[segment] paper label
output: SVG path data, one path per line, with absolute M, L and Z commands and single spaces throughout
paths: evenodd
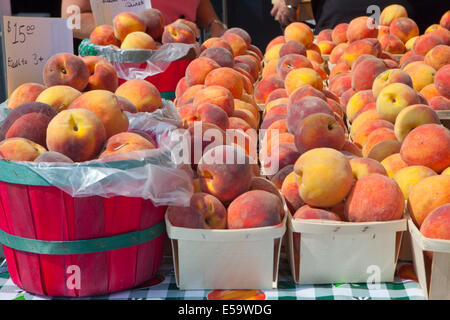
M 113 18 L 118 14 L 122 12 L 129 12 L 138 13 L 143 10 L 151 8 L 151 0 L 90 0 L 92 10 L 96 24 L 96 26 L 105 24 L 112 25 Z
M 73 31 L 67 27 L 67 19 L 57 18 L 3 16 L 3 41 L 4 49 L 5 69 L 7 80 L 8 97 L 18 86 L 24 83 L 31 82 L 39 83 L 43 84 L 43 69 L 48 59 L 55 54 L 63 52 L 73 53 Z

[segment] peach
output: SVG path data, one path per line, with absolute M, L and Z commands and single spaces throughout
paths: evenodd
M 379 161 L 381 161 L 392 154 L 398 153 L 401 147 L 401 143 L 397 141 L 395 135 L 394 130 L 387 128 L 378 128 L 370 133 L 367 137 L 366 141 L 363 146 L 362 152 L 364 157 L 367 157 Z
M 402 70 L 396 69 L 389 69 L 379 74 L 375 79 L 372 86 L 372 90 L 374 97 L 378 97 L 379 93 L 387 86 L 393 83 L 402 83 L 407 85 L 412 88 L 413 86 L 412 80 L 408 73 Z
M 276 89 L 283 88 L 284 88 L 284 83 L 283 79 L 278 76 L 278 74 L 274 74 L 263 78 L 262 78 L 260 82 L 255 86 L 254 93 L 255 101 L 260 104 L 264 103 L 266 100 L 269 94 Z
M 449 10 L 445 12 L 441 18 L 440 23 L 441 26 L 449 30 L 450 30 L 450 10 Z
M 321 57 L 320 47 L 318 52 L 314 50 L 307 49 L 307 53 L 306 56 L 309 61 L 319 63 L 317 64 L 321 64 L 324 62 L 322 56 Z
M 253 228 L 273 226 L 280 224 L 284 214 L 282 202 L 279 197 L 269 192 L 260 190 L 251 190 L 235 198 L 228 208 L 227 212 L 228 228 L 231 229 L 236 229 Z
M 211 123 L 217 125 L 221 129 L 225 131 L 229 128 L 229 119 L 227 114 L 224 110 L 217 106 L 212 104 L 204 103 L 195 108 L 194 114 L 198 120 L 205 122 Z
M 397 116 L 399 112 L 407 106 L 419 103 L 419 98 L 417 94 L 414 89 L 405 84 L 401 83 L 392 83 L 381 90 L 377 98 L 376 105 L 376 109 L 381 118 L 394 123 Z
M 413 53 L 413 54 L 402 60 L 400 65 L 401 69 L 405 69 L 406 66 L 414 62 L 418 62 L 419 61 L 423 62 L 425 58 L 423 57 L 425 56 L 418 55 Z M 403 55 L 406 56 L 406 55 L 407 54 Z
M 301 99 L 305 97 L 315 97 L 319 98 L 325 102 L 327 98 L 323 91 L 318 90 L 310 85 L 305 85 L 298 88 L 292 92 L 289 96 L 288 100 L 288 104 L 289 106 L 295 103 Z
M 317 148 L 306 152 L 299 157 L 294 166 L 294 170 L 298 184 L 299 192 L 301 197 L 305 203 L 311 206 L 324 207 L 331 207 L 342 201 L 348 194 L 353 184 L 353 173 L 349 162 L 342 153 L 336 150 L 328 148 Z
M 81 96 L 81 92 L 69 86 L 57 85 L 58 86 L 53 86 L 46 89 L 37 97 L 36 102 L 39 102 L 47 104 L 53 107 L 55 111 L 59 112 L 66 109 L 75 99 Z
M 289 99 L 287 98 L 279 98 L 277 99 L 272 101 L 266 104 L 264 110 L 265 112 L 269 112 L 273 107 L 280 106 L 287 106 L 288 104 Z
M 405 43 L 410 39 L 414 37 L 419 36 L 419 29 L 415 21 L 407 17 L 399 17 L 392 20 L 390 26 L 390 34 L 397 36 L 401 40 Z
M 434 83 L 437 90 L 440 94 L 448 99 L 450 99 L 450 65 L 446 65 L 446 66 L 440 68 L 435 75 L 435 78 Z
M 147 27 L 144 21 L 137 15 L 131 12 L 123 12 L 116 15 L 113 20 L 114 33 L 115 37 L 121 41 L 123 41 L 129 33 L 136 32 L 136 31 L 145 32 Z
M 220 38 L 216 37 L 211 37 L 203 42 L 201 46 L 201 48 L 202 52 L 207 49 L 209 48 L 216 47 L 221 47 L 225 49 L 231 53 L 232 55 L 233 53 L 233 51 L 230 45 L 224 40 Z
M 429 33 L 438 36 L 442 39 L 444 44 L 446 45 L 450 45 L 450 31 L 449 29 L 442 28 L 435 30 Z
M 434 31 L 442 28 L 443 27 L 439 25 L 441 24 L 433 24 L 431 25 L 425 30 L 425 34 L 430 33 Z
M 292 40 L 285 43 L 280 47 L 279 56 L 281 58 L 286 55 L 291 54 L 296 54 L 301 55 L 306 57 L 306 50 L 305 46 L 301 43 L 297 41 L 293 40 Z
M 372 90 L 361 90 L 363 91 L 356 92 L 349 100 L 346 107 L 346 113 L 348 121 L 351 122 L 355 119 L 358 112 L 359 111 L 365 106 L 372 103 L 376 102 L 376 98 L 375 98 L 373 93 Z
M 341 73 L 351 71 L 350 67 L 345 63 L 342 63 L 342 62 L 335 65 L 330 72 L 329 77 L 330 79 L 335 77 L 337 75 Z
M 365 16 L 361 16 L 351 20 L 348 26 L 346 34 L 347 38 L 350 43 L 359 40 L 367 38 L 376 38 L 378 34 L 378 29 L 377 29 L 375 20 L 373 18 Z
M 233 68 L 234 66 L 234 59 L 232 53 L 231 53 L 226 49 L 222 47 L 211 47 L 204 50 L 200 55 L 200 57 L 203 57 L 208 58 L 213 60 L 221 67 L 228 67 Z
M 269 51 L 273 46 L 280 44 L 284 44 L 286 41 L 283 35 L 281 35 L 272 39 L 267 45 L 265 49 L 265 52 Z
M 266 62 L 262 70 L 262 71 L 261 75 L 262 79 L 266 78 L 271 75 L 277 75 L 277 67 L 279 60 L 280 59 L 273 59 L 271 60 Z
M 294 216 L 293 214 L 293 219 L 301 219 L 305 220 L 316 219 L 325 220 L 342 221 L 342 219 L 336 214 L 332 212 L 325 210 L 317 208 L 310 207 L 309 205 L 305 205 L 295 211 Z
M 100 119 L 90 110 L 81 108 L 71 109 L 62 111 L 55 116 L 49 124 L 47 130 L 47 144 L 49 151 L 53 151 L 61 153 L 68 157 L 75 162 L 80 162 L 93 159 L 99 154 L 106 140 L 106 131 L 104 126 Z
M 208 103 L 216 105 L 223 109 L 229 117 L 233 115 L 234 109 L 234 99 L 232 94 L 227 88 L 220 86 L 209 86 L 200 90 L 196 93 L 192 104 L 196 107 L 200 106 L 201 104 Z
M 341 104 L 344 110 L 345 111 L 346 111 L 346 107 L 348 103 L 351 98 L 356 92 L 351 88 L 350 88 L 343 92 L 339 98 Z
M 233 117 L 237 117 L 242 119 L 244 120 L 255 130 L 257 129 L 258 123 L 257 119 L 254 116 L 249 110 L 241 109 L 235 109 L 232 115 Z
M 268 111 L 265 114 L 265 118 L 268 118 L 274 115 L 279 114 L 286 115 L 287 117 L 288 110 L 286 105 L 278 105 L 274 107 L 273 107 Z
M 272 60 L 279 59 L 280 57 L 279 53 L 283 45 L 284 44 L 276 44 L 267 51 L 265 52 L 263 60 L 267 63 Z
M 119 86 L 115 92 L 116 95 L 121 96 L 128 99 L 135 105 L 139 112 L 152 112 L 162 107 L 162 103 L 161 96 L 158 90 L 154 85 L 147 81 L 140 79 L 132 79 L 134 80 L 129 80 Z
M 286 201 L 286 203 L 291 213 L 293 213 L 299 209 L 300 207 L 304 205 L 304 201 L 300 196 L 296 179 L 295 174 L 292 170 L 285 178 L 283 182 L 281 187 L 281 191 Z
M 190 140 L 190 159 L 192 167 L 195 169 L 200 161 L 201 157 L 207 152 L 217 146 L 223 145 L 227 138 L 226 133 L 215 124 L 198 121 L 195 121 L 188 126 L 187 131 L 188 137 Z
M 375 173 L 388 176 L 384 167 L 377 161 L 373 159 L 365 157 L 354 157 L 349 160 L 355 180 L 359 180 L 361 178 L 370 174 L 375 174 Z
M 442 175 L 450 175 L 450 167 L 448 167 L 448 168 L 444 170 L 441 174 Z
M 57 113 L 52 107 L 46 104 L 37 102 L 29 102 L 21 105 L 11 111 L 3 122 L 0 128 L 0 141 L 4 139 L 20 137 L 20 138 L 24 138 L 40 145 L 45 146 L 46 144 L 46 132 L 48 124 Z
M 180 22 L 175 22 L 165 26 L 162 36 L 162 44 L 171 43 L 181 43 L 192 44 L 196 42 L 196 36 L 195 31 L 191 29 L 188 25 Z
M 440 124 L 439 116 L 437 114 L 433 109 L 426 105 L 420 104 L 416 104 L 407 107 L 400 111 L 396 119 L 394 128 L 395 134 L 398 140 L 402 142 L 412 130 L 424 124 L 428 124 L 432 123 L 436 124 Z
M 30 140 L 23 138 L 18 137 L 16 138 L 12 138 L 6 139 L 0 142 L 0 156 L 4 159 L 15 161 L 33 161 L 41 154 L 47 151 L 45 148 L 38 144 L 37 144 Z
M 124 154 L 135 151 L 144 150 L 155 149 L 155 146 L 147 139 L 136 133 L 128 132 L 121 132 L 109 138 L 106 143 L 105 150 L 100 154 L 99 159 L 103 159 L 108 157 L 112 157 Z
M 376 111 L 376 103 L 374 102 L 367 104 L 360 109 L 359 110 L 355 115 L 354 119 L 355 121 L 358 117 L 358 116 L 367 111 L 374 110 Z
M 437 46 L 443 44 L 444 44 L 442 38 L 439 37 L 433 34 L 424 34 L 426 35 L 419 36 L 415 41 L 413 47 L 413 51 L 417 54 L 424 56 L 432 49 Z
M 334 117 L 327 114 L 317 113 L 308 116 L 299 123 L 296 129 L 295 140 L 295 144 L 299 152 L 302 153 L 315 148 L 331 148 L 339 150 L 343 147 L 345 140 L 345 131 L 339 124 Z
M 120 47 L 120 40 L 115 37 L 113 27 L 109 25 L 100 25 L 96 27 L 95 27 L 93 31 L 91 33 L 89 38 L 90 42 L 98 45 L 105 46 L 111 45 L 115 46 Z
M 310 27 L 307 25 L 301 22 L 293 22 L 286 27 L 284 31 L 284 38 L 286 42 L 293 40 L 297 41 L 301 43 L 306 47 L 314 42 L 314 35 Z
M 420 37 L 418 36 L 416 36 L 411 38 L 405 43 L 405 47 L 406 51 L 411 51 L 411 53 L 416 54 L 412 51 L 414 46 L 415 41 Z
M 333 64 L 337 64 L 339 61 L 345 50 L 349 45 L 349 44 L 345 42 L 346 43 L 341 43 L 337 45 L 333 49 L 330 53 L 329 61 Z
M 69 53 L 59 53 L 49 58 L 46 63 L 43 70 L 43 76 L 44 82 L 47 87 L 58 85 L 68 85 L 80 91 L 84 90 L 88 84 L 90 74 L 88 68 L 82 59 L 82 58 Z
M 193 31 L 196 38 L 196 39 L 200 38 L 200 30 L 196 23 L 192 21 L 183 18 L 179 18 L 173 22 L 173 24 L 180 23 L 184 24 L 190 28 Z
M 34 162 L 38 162 L 63 163 L 74 163 L 71 159 L 66 156 L 62 154 L 57 152 L 48 151 L 39 155 L 34 161 Z
M 422 180 L 426 178 L 431 176 L 435 176 L 437 174 L 433 170 L 427 167 L 423 166 L 408 166 L 396 172 L 393 178 L 399 186 L 402 191 L 405 200 L 408 200 L 409 195 L 413 187 Z
M 215 197 L 205 193 L 200 192 L 194 194 L 191 198 L 189 207 L 173 206 L 169 206 L 167 213 L 168 218 L 171 224 L 177 227 L 197 229 L 226 229 L 227 225 L 227 211 L 223 204 Z
M 347 140 L 344 143 L 343 147 L 341 149 L 342 152 L 346 152 L 350 154 L 354 155 L 358 157 L 362 157 L 362 150 L 353 143 Z
M 437 46 L 430 50 L 425 56 L 424 62 L 426 63 L 432 67 L 436 70 L 438 70 L 442 67 L 448 64 L 450 64 L 450 46 L 446 45 L 437 45 Z
M 402 6 L 397 4 L 393 4 L 386 7 L 385 7 L 381 13 L 380 18 L 380 24 L 383 26 L 389 26 L 392 22 L 394 19 L 402 17 L 408 17 L 407 11 L 406 11 L 405 7 Z
M 222 67 L 215 69 L 208 73 L 205 79 L 205 87 L 214 86 L 221 86 L 226 88 L 232 93 L 233 97 L 239 99 L 242 95 L 244 91 L 243 81 L 239 73 L 231 68 L 225 67 Z
M 409 165 L 422 165 L 430 168 L 439 173 L 450 165 L 450 131 L 441 125 L 435 124 L 424 124 L 416 128 L 409 133 L 404 140 L 402 146 L 400 153 L 403 160 Z
M 194 108 L 192 104 L 186 104 L 184 105 L 178 109 L 178 112 L 181 118 L 183 127 L 187 128 L 192 122 L 200 120 L 197 117 L 196 112 L 196 108 Z
M 249 47 L 252 41 L 251 37 L 248 33 L 248 32 L 241 28 L 237 27 L 233 27 L 229 29 L 224 33 L 233 33 L 239 35 L 246 43 Z
M 132 32 L 128 34 L 127 35 L 123 40 L 121 45 L 120 48 L 124 50 L 133 50 L 137 49 L 144 50 L 155 50 L 157 49 L 156 44 L 154 40 L 151 36 L 144 32 L 138 31 L 134 32 Z
M 286 90 L 283 88 L 279 88 L 274 90 L 266 97 L 265 104 L 267 104 L 272 101 L 276 100 L 280 98 L 288 98 L 288 96 Z
M 407 165 L 402 159 L 399 152 L 386 157 L 384 160 L 381 161 L 381 165 L 386 169 L 387 174 L 391 179 L 395 174 L 395 173 L 404 168 L 408 167 L 408 163 Z
M 248 46 L 245 40 L 239 35 L 235 33 L 224 33 L 221 38 L 231 46 L 233 53 L 234 57 L 244 54 L 247 50 Z
M 352 88 L 352 74 L 349 72 L 342 72 L 333 78 L 329 80 L 329 86 L 328 88 L 331 92 L 340 97 L 343 93 L 351 88 Z
M 289 95 L 298 88 L 304 85 L 308 84 L 317 89 L 318 90 L 323 90 L 323 81 L 320 75 L 314 70 L 310 68 L 297 68 L 299 69 L 294 69 L 286 75 L 285 82 L 285 87 L 287 91 L 288 95 Z
M 333 99 L 327 98 L 327 102 L 329 106 L 330 106 L 334 113 L 338 115 L 339 117 L 339 118 L 343 119 L 344 117 L 344 113 L 343 109 L 340 104 Z
M 106 132 L 106 139 L 114 135 L 128 130 L 129 122 L 127 117 L 119 107 L 117 96 L 109 91 L 105 90 L 93 90 L 82 94 L 69 105 L 68 109 L 76 109 L 81 108 L 89 110 L 94 113 L 103 124 Z
M 450 99 L 448 99 L 442 96 L 438 96 L 431 98 L 431 100 L 429 102 L 429 106 L 435 110 L 450 110 Z
M 332 36 L 331 38 L 332 32 L 334 30 L 330 29 L 324 29 L 320 31 L 316 38 L 316 43 L 320 43 L 322 41 L 332 41 Z
M 249 68 L 249 74 L 251 75 L 252 79 L 258 79 L 259 75 L 259 69 L 260 67 L 256 61 L 251 56 L 247 55 L 241 55 L 234 58 L 235 63 L 242 63 L 248 66 Z
M 197 93 L 202 90 L 205 89 L 205 85 L 193 85 L 195 86 L 187 87 L 187 88 L 180 97 L 177 97 L 175 103 L 176 107 L 180 107 L 186 104 L 188 104 L 192 103 Z
M 146 27 L 146 32 L 155 40 L 160 41 L 163 33 L 165 24 L 165 20 L 163 15 L 160 10 L 153 8 L 143 10 L 138 13 L 138 17 L 145 23 Z
M 234 99 L 235 110 L 240 110 L 238 109 L 250 111 L 251 113 L 256 120 L 257 123 L 259 123 L 260 117 L 260 113 L 258 108 L 252 104 L 238 99 Z
M 397 61 L 392 59 L 383 59 L 383 62 L 388 69 L 395 69 L 399 68 L 399 65 Z
M 206 76 L 214 69 L 220 68 L 220 65 L 213 60 L 209 58 L 205 57 L 200 57 L 195 59 L 187 66 L 186 71 L 186 82 L 188 86 L 191 86 L 199 84 L 204 84 Z
M 279 143 L 278 148 L 271 149 L 270 151 L 265 154 L 263 152 L 263 157 L 260 157 L 261 167 L 265 169 L 266 172 L 272 170 L 279 169 L 275 173 L 287 166 L 293 165 L 298 158 L 299 158 L 300 154 L 297 150 L 294 143 L 288 142 Z
M 24 83 L 18 87 L 13 91 L 9 97 L 7 104 L 9 109 L 13 109 L 25 103 L 34 102 L 41 93 L 46 89 L 43 85 L 36 83 Z
M 182 77 L 178 82 L 176 86 L 175 93 L 176 100 L 177 99 L 179 99 L 185 92 L 189 87 L 187 84 L 186 79 L 186 77 Z
M 312 64 L 305 56 L 296 54 L 288 54 L 279 59 L 277 66 L 277 72 L 279 76 L 283 79 L 285 79 L 288 73 L 294 69 L 303 68 L 313 68 Z
M 325 81 L 328 80 L 328 76 L 327 72 L 323 66 L 315 61 L 311 61 L 313 68 L 320 76 L 324 82 Z
M 256 46 L 252 44 L 248 46 L 248 51 L 255 53 L 259 58 L 261 62 L 263 59 L 263 55 L 260 49 Z
M 87 91 L 94 90 L 108 90 L 114 93 L 118 86 L 118 78 L 116 70 L 112 64 L 105 59 L 101 57 L 95 56 L 87 56 L 82 58 L 88 68 L 90 75 L 87 87 L 86 88 Z
M 333 28 L 333 30 L 331 36 L 333 42 L 338 45 L 342 43 L 346 43 L 347 41 L 347 34 L 348 24 L 346 23 L 341 23 L 337 25 Z
M 427 238 L 439 239 L 444 240 L 450 240 L 450 204 L 446 204 L 437 208 L 431 212 L 425 219 L 422 224 L 420 228 L 420 232 Z M 428 251 L 424 253 L 432 259 L 433 253 Z
M 210 149 L 204 153 L 198 165 L 197 170 L 200 180 L 200 186 L 202 191 L 213 195 L 225 204 L 229 203 L 242 194 L 248 191 L 251 183 L 252 173 L 252 169 L 250 164 L 250 160 L 243 150 L 237 147 L 227 146 L 217 146 Z
M 394 125 L 391 123 L 385 120 L 368 120 L 361 124 L 361 126 L 354 133 L 353 141 L 358 147 L 362 147 L 365 143 L 366 141 L 371 132 L 377 129 L 382 128 L 394 129 Z
M 257 159 L 257 133 L 253 129 L 245 132 L 241 129 L 237 130 L 232 129 L 228 129 L 227 134 L 227 139 L 232 139 L 227 141 L 227 144 L 238 147 L 245 151 L 248 156 L 253 159 Z M 256 163 L 252 163 L 252 169 L 253 173 L 256 177 L 260 175 L 260 168 Z
M 405 44 L 398 37 L 394 35 L 388 35 L 382 36 L 379 40 L 383 51 L 385 51 L 394 54 L 403 54 L 406 50 Z
M 426 218 L 432 211 L 441 206 L 450 203 L 450 176 L 444 175 L 434 175 L 420 180 L 410 191 L 408 199 L 408 209 L 411 217 L 417 226 L 420 227 Z
M 282 189 L 282 185 L 287 176 L 293 171 L 293 165 L 289 165 L 280 170 L 274 175 L 270 178 L 270 181 L 280 190 Z
M 329 105 L 323 100 L 319 98 L 312 96 L 307 96 L 295 102 L 288 107 L 287 124 L 288 130 L 290 134 L 296 135 L 298 127 L 302 121 L 304 119 L 308 116 L 317 113 L 324 113 L 332 116 L 334 115 L 333 111 Z
M 355 136 L 355 134 L 364 123 L 371 120 L 376 120 L 380 119 L 381 121 L 381 118 L 376 111 L 377 110 L 369 110 L 362 113 L 356 118 L 354 120 L 350 129 L 350 136 L 353 140 Z
M 356 222 L 387 221 L 401 219 L 404 211 L 405 203 L 402 193 L 395 181 L 383 175 L 374 173 L 367 175 L 357 180 L 346 201 L 345 211 L 349 222 Z

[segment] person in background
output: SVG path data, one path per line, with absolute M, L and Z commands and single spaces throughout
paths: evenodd
M 419 1 L 413 0 L 315 0 L 311 0 L 312 9 L 316 23 L 313 33 L 317 34 L 324 29 L 331 29 L 340 23 L 347 23 L 359 16 L 371 16 L 374 12 L 368 12 L 368 8 L 374 5 L 379 6 L 381 12 L 387 6 L 393 4 L 398 4 L 404 6 L 408 12 L 408 16 L 416 22 L 422 34 L 427 27 L 435 23 L 439 23 L 440 18 L 450 7 L 448 1 L 436 0 Z M 274 19 L 278 21 L 285 26 L 293 21 L 294 17 L 293 14 L 303 0 L 279 0 L 274 5 L 271 13 Z
M 173 0 L 151 0 L 152 7 L 161 11 L 165 19 L 165 23 L 169 24 L 177 19 L 181 18 L 195 22 L 201 28 L 209 32 L 212 37 L 216 37 L 220 36 L 225 32 L 227 28 L 220 20 L 216 14 L 211 4 L 210 0 L 185 0 L 181 1 Z M 81 11 L 81 29 L 74 29 L 74 38 L 81 39 L 89 38 L 90 34 L 95 27 L 95 22 L 89 0 L 62 0 L 61 5 L 61 17 L 69 17 L 72 13 L 67 11 L 68 7 L 72 5 L 78 6 Z

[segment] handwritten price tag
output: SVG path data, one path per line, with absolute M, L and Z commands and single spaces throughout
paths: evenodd
M 21 84 L 28 82 L 43 83 L 42 73 L 45 64 L 48 59 L 56 53 L 65 52 L 73 53 L 73 35 L 72 30 L 67 27 L 66 19 L 54 18 L 20 17 L 15 17 L 3 16 L 3 26 L 4 56 L 6 60 L 6 70 L 8 89 L 8 95 Z
M 97 26 L 106 24 L 111 25 L 114 17 L 118 14 L 122 12 L 131 12 L 138 13 L 143 10 L 151 8 L 151 0 L 90 0 L 91 6 L 95 21 Z

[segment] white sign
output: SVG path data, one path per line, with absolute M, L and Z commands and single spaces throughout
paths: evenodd
M 151 0 L 90 0 L 90 2 L 96 25 L 112 25 L 113 18 L 118 14 L 122 12 L 129 12 L 138 13 L 143 10 L 151 8 Z
M 16 88 L 20 85 L 28 82 L 43 83 L 43 69 L 47 60 L 56 53 L 65 52 L 73 53 L 73 31 L 67 27 L 66 19 L 58 18 L 3 16 L 3 40 L 5 65 L 8 89 L 8 96 Z

